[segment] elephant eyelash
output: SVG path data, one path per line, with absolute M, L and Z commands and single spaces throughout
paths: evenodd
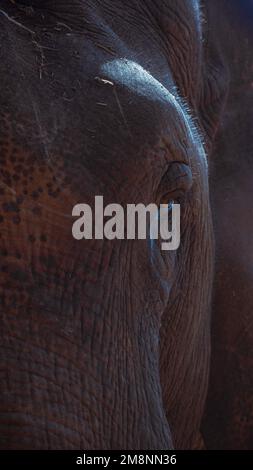
M 193 178 L 191 170 L 188 164 L 180 162 L 172 162 L 169 166 L 166 172 L 163 176 L 160 182 L 159 186 L 157 190 L 157 196 L 156 198 L 159 204 L 168 205 L 172 203 L 177 203 L 181 204 L 184 200 L 185 196 L 190 190 L 193 182 Z

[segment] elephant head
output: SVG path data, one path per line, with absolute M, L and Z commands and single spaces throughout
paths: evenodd
M 198 0 L 166 1 L 67 1 L 3 0 L 0 11 L 1 96 L 0 100 L 1 216 L 1 359 L 0 448 L 164 449 L 173 447 L 191 448 L 196 445 L 207 388 L 210 350 L 209 339 L 209 313 L 214 251 L 209 199 L 207 158 L 203 142 L 212 142 L 224 93 L 223 74 L 210 74 L 210 64 L 205 63 L 203 14 Z M 105 203 L 144 204 L 177 201 L 181 206 L 181 243 L 178 251 L 162 252 L 159 239 L 151 245 L 149 240 L 75 240 L 72 235 L 72 208 L 79 203 L 86 203 L 93 207 L 95 195 L 103 195 Z M 210 85 L 215 89 L 215 105 L 211 102 Z

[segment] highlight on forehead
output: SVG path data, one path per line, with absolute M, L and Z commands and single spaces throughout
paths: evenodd
M 169 90 L 153 76 L 150 72 L 146 70 L 139 64 L 127 59 L 116 59 L 105 62 L 101 67 L 101 73 L 112 83 L 126 88 L 138 95 L 143 96 L 152 101 L 156 101 L 166 106 L 171 113 L 173 121 L 177 121 L 178 130 L 189 137 L 192 142 L 195 141 L 201 149 L 203 159 L 205 160 L 205 154 L 201 135 L 192 117 L 189 109 L 180 96 L 176 88 Z

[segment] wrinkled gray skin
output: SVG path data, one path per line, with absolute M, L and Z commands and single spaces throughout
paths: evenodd
M 209 313 L 214 253 L 209 198 L 207 163 L 202 141 L 209 147 L 218 123 L 225 90 L 223 73 L 217 72 L 215 51 L 210 59 L 205 56 L 205 24 L 202 20 L 198 1 L 189 0 L 75 1 L 23 1 L 15 3 L 35 6 L 25 10 L 5 0 L 0 4 L 0 68 L 1 90 L 0 102 L 1 210 L 1 355 L 0 448 L 153 449 L 192 448 L 198 445 L 200 424 L 207 390 L 210 356 Z M 75 241 L 71 234 L 73 206 L 79 202 L 94 203 L 94 195 L 104 195 L 105 203 L 145 203 L 178 200 L 181 204 L 182 244 L 177 252 L 162 253 L 159 242 L 151 247 L 149 241 Z

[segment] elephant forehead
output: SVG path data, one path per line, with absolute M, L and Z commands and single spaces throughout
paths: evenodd
M 206 163 L 206 158 L 200 135 L 188 111 L 178 96 L 177 91 L 175 87 L 167 88 L 148 71 L 144 69 L 141 65 L 133 61 L 126 59 L 116 59 L 104 63 L 101 67 L 101 72 L 104 77 L 119 90 L 127 90 L 132 100 L 141 104 L 141 111 L 144 111 L 145 103 L 150 114 L 146 117 L 151 121 L 159 116 L 163 125 L 162 136 L 168 143 L 171 148 L 176 147 L 182 151 L 177 153 L 181 153 L 182 159 L 189 160 L 193 154 L 198 157 Z M 154 126 L 157 132 L 156 122 Z
M 101 67 L 101 71 L 103 72 L 117 84 L 126 87 L 131 91 L 138 95 L 146 97 L 148 99 L 164 103 L 173 107 L 178 107 L 175 97 L 155 78 L 146 70 L 142 66 L 135 62 L 127 59 L 116 59 L 105 63 Z

